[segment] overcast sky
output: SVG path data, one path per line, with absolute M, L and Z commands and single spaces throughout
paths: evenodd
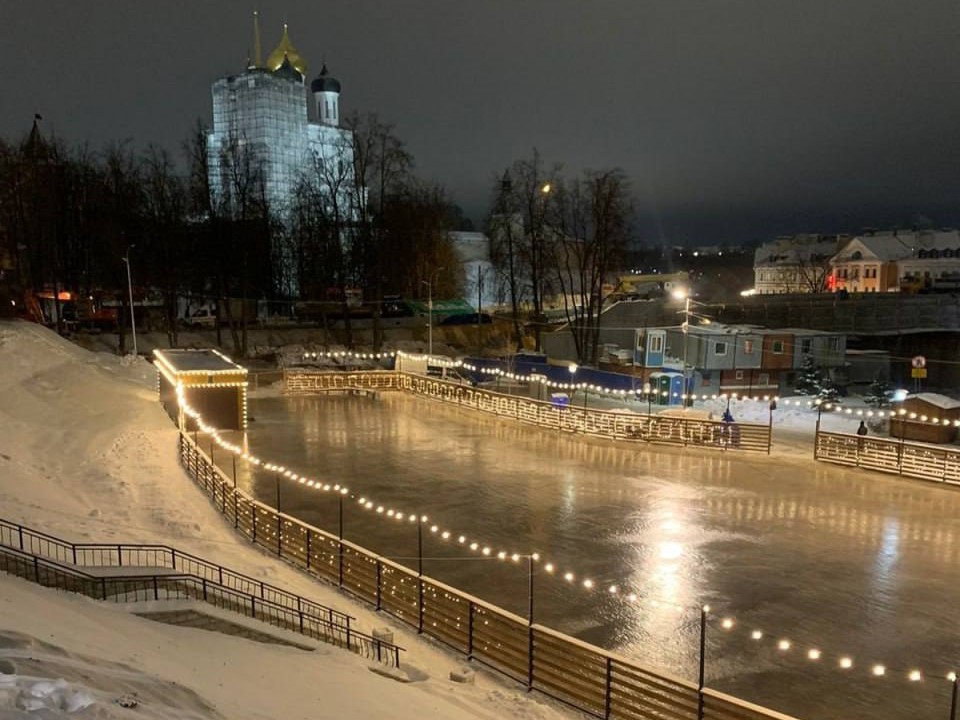
M 939 225 L 960 225 L 960 3 L 955 0 L 408 0 L 290 1 L 260 7 L 264 54 L 276 45 L 284 20 L 313 77 L 324 58 L 343 86 L 341 112 L 372 110 L 393 123 L 415 156 L 419 175 L 442 183 L 475 220 L 486 213 L 492 181 L 511 162 L 537 146 L 548 161 L 561 161 L 571 170 L 622 166 L 632 180 L 642 236 L 671 243 L 758 240 L 778 233 L 853 230 L 926 216 Z M 231 0 L 2 0 L 0 14 L 1 99 L 0 134 L 9 139 L 25 134 L 36 111 L 58 136 L 99 146 L 110 140 L 129 138 L 140 146 L 152 141 L 177 151 L 195 118 L 210 119 L 210 84 L 220 75 L 242 71 L 252 46 L 251 13 L 257 6 Z

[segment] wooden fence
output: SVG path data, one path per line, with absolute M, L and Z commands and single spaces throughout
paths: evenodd
M 384 371 L 326 372 L 286 371 L 284 377 L 285 391 L 292 394 L 306 394 L 367 389 L 380 390 L 401 390 L 420 396 L 512 419 L 544 429 L 585 435 L 619 441 L 654 443 L 715 449 L 719 450 L 771 452 L 771 430 L 768 425 L 668 417 L 657 414 L 626 413 L 575 406 L 557 407 L 548 402 L 494 392 L 455 382 L 415 374 Z
M 284 514 L 254 499 L 238 489 L 188 435 L 181 434 L 179 451 L 182 465 L 236 529 L 249 539 L 310 574 L 340 586 L 347 593 L 474 660 L 551 697 L 597 717 L 632 720 L 793 720 L 785 716 L 753 706 L 652 669 L 527 620 L 376 554 L 356 544 Z
M 852 466 L 931 481 L 960 485 L 960 449 L 934 446 L 889 438 L 883 438 L 817 431 L 815 443 L 815 459 L 845 465 Z

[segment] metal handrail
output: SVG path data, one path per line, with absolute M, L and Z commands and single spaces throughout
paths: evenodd
M 330 622 L 338 622 L 348 627 L 355 617 L 295 594 L 263 581 L 208 561 L 192 554 L 163 544 L 97 543 L 73 543 L 46 533 L 0 518 L 0 545 L 27 551 L 26 541 L 34 538 L 59 547 L 69 554 L 72 564 L 79 567 L 123 567 L 123 553 L 138 553 L 139 557 L 150 558 L 149 552 L 164 552 L 170 559 L 170 565 L 140 565 L 148 567 L 168 567 L 177 570 L 177 559 L 190 561 L 210 571 L 210 575 L 206 579 L 224 584 L 225 579 L 259 588 L 261 599 L 266 600 L 269 596 L 285 600 L 290 608 L 307 609 L 323 612 Z M 101 551 L 107 551 L 116 557 L 116 564 L 79 562 L 84 559 L 87 551 Z M 13 545 L 6 542 L 7 534 L 4 529 L 17 536 L 19 544 Z M 95 557 L 110 559 L 111 555 L 99 555 Z M 41 553 L 41 557 L 51 557 Z M 34 545 L 30 542 L 31 551 Z
M 326 629 L 325 637 L 334 644 L 352 651 L 368 648 L 375 653 L 379 662 L 384 662 L 383 649 L 388 651 L 387 660 L 392 660 L 395 667 L 399 667 L 399 653 L 403 648 L 395 644 L 329 621 L 327 618 L 313 615 L 300 609 L 294 609 L 190 573 L 103 576 L 87 573 L 75 566 L 66 564 L 4 544 L 0 549 L 0 555 L 19 557 L 27 561 L 33 569 L 33 577 L 23 574 L 18 575 L 42 585 L 40 567 L 56 569 L 61 574 L 90 581 L 102 590 L 98 599 L 108 600 L 110 595 L 107 591 L 108 583 L 145 583 L 148 590 L 152 585 L 155 600 L 159 599 L 158 590 L 161 580 L 164 584 L 181 579 L 200 583 L 202 601 L 212 604 L 211 596 L 218 592 L 222 595 L 244 598 L 243 607 L 251 607 L 251 617 L 256 618 L 259 603 L 262 619 L 264 610 L 296 616 L 299 622 L 288 629 L 308 635 L 303 629 L 305 620 L 315 622 Z M 0 569 L 10 572 L 5 562 Z M 336 642 L 342 636 L 344 641 Z

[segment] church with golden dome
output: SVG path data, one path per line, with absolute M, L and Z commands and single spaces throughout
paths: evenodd
M 260 177 L 271 214 L 282 223 L 289 215 L 298 184 L 304 176 L 312 174 L 315 181 L 318 166 L 327 163 L 353 173 L 353 147 L 351 131 L 340 126 L 340 82 L 329 74 L 325 63 L 307 88 L 308 67 L 306 61 L 290 39 L 288 28 L 284 24 L 279 43 L 263 60 L 261 51 L 259 17 L 254 13 L 254 50 L 243 72 L 218 79 L 212 84 L 213 122 L 207 137 L 209 183 L 213 202 L 227 213 L 237 213 L 238 195 L 244 190 L 238 186 L 236 168 L 240 161 Z M 288 294 L 296 295 L 296 283 L 289 277 L 281 281 Z M 352 177 L 340 176 L 340 185 L 352 184 Z

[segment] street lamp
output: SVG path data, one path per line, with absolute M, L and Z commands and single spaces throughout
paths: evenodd
M 646 396 L 648 407 L 648 418 L 651 414 L 651 399 L 652 387 L 650 382 L 645 382 L 643 387 L 643 391 Z
M 429 279 L 421 281 L 422 284 L 426 284 L 428 288 L 428 354 L 432 359 L 433 351 L 432 328 L 432 312 L 433 308 L 432 297 L 432 288 L 439 272 L 445 269 L 444 267 L 438 267 L 430 275 Z
M 127 247 L 125 255 L 122 259 L 126 266 L 127 277 L 130 308 L 130 317 L 132 334 L 133 348 L 133 354 L 135 357 L 138 353 L 136 333 L 132 288 L 131 270 L 129 257 L 130 251 L 136 245 L 132 244 Z

